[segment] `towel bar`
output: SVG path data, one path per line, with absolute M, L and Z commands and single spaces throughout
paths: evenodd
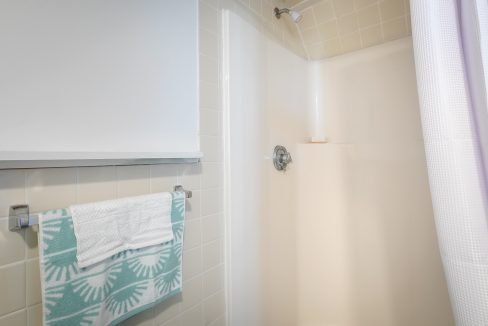
M 9 231 L 18 231 L 29 227 L 33 227 L 37 228 L 39 223 L 39 214 L 29 214 L 29 205 L 24 204 L 22 205 L 14 205 L 10 206 L 9 221 Z M 192 191 L 185 190 L 182 185 L 177 185 L 173 187 L 175 192 L 185 192 L 185 198 L 192 198 Z

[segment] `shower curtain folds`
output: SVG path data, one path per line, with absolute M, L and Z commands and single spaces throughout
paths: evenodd
M 440 249 L 449 289 L 450 296 L 457 325 L 488 326 L 488 192 L 487 188 L 488 164 L 488 115 L 487 96 L 488 74 L 488 0 L 411 0 L 412 29 L 421 113 L 430 185 Z

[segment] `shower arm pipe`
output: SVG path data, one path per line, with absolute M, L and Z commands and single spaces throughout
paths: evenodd
M 288 14 L 290 13 L 290 9 L 286 8 L 278 9 L 280 8 L 276 8 L 274 9 L 275 15 L 278 19 L 280 19 L 282 14 Z

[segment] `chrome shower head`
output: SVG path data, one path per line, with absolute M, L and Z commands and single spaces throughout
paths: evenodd
M 297 11 L 291 10 L 287 8 L 279 9 L 280 8 L 276 8 L 274 9 L 275 17 L 278 19 L 280 19 L 282 14 L 287 13 L 285 14 L 289 14 L 292 19 L 295 23 L 299 23 L 301 20 L 303 16 Z

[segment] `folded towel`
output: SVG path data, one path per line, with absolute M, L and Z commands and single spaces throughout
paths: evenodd
M 171 210 L 171 193 L 158 193 L 149 195 L 112 200 L 95 203 L 71 206 L 70 210 L 77 242 L 77 252 L 78 266 L 83 268 L 102 261 L 111 256 L 128 249 L 137 249 L 162 243 L 173 239 L 170 214 Z
M 171 219 L 174 239 L 166 243 L 134 250 L 124 251 L 86 268 L 80 268 L 76 259 L 76 242 L 71 215 L 67 209 L 50 211 L 40 215 L 39 228 L 39 244 L 44 326 L 57 325 L 63 326 L 82 325 L 115 325 L 132 316 L 180 292 L 182 283 L 182 252 L 185 204 L 184 194 L 180 192 L 172 192 Z

